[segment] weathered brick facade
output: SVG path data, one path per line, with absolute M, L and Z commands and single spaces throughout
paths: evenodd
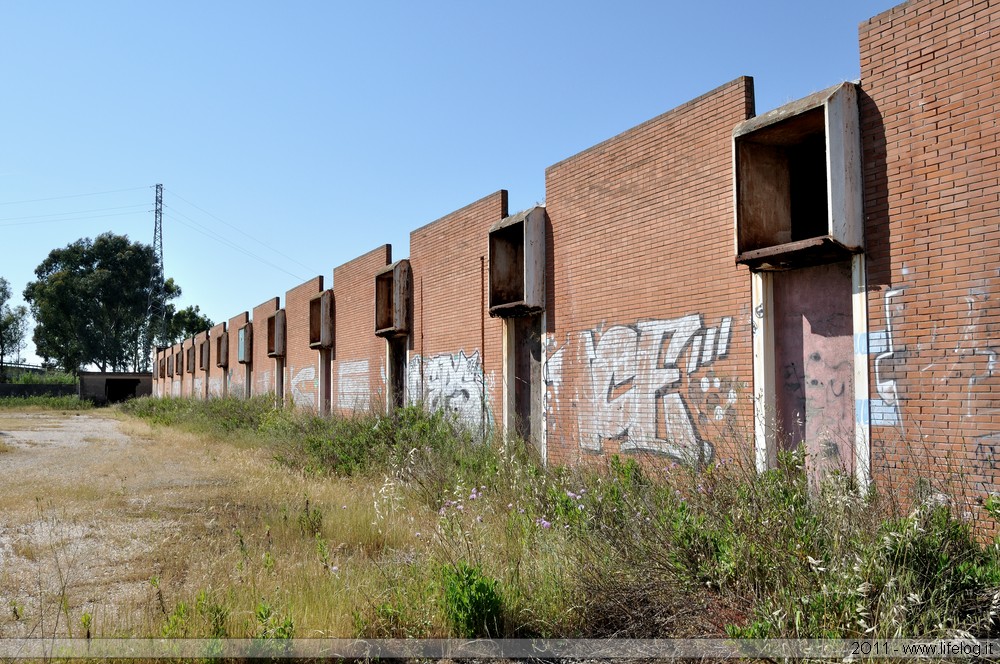
M 183 368 L 183 356 L 181 352 L 181 344 L 177 343 L 168 350 L 169 356 L 168 362 L 170 362 L 172 367 L 172 374 L 168 376 L 169 391 L 168 395 L 174 397 L 181 397 L 181 376 Z
M 1000 344 L 1000 121 L 1000 4 L 988 2 L 926 0 L 906 3 L 873 18 L 860 26 L 861 98 L 870 324 L 867 347 L 871 362 L 872 463 L 875 476 L 938 478 L 945 471 L 975 490 L 997 491 L 1000 462 L 1000 372 L 996 362 Z
M 310 342 L 309 301 L 324 289 L 321 276 L 286 293 L 287 347 L 283 382 L 268 354 L 268 319 L 280 306 L 277 297 L 254 308 L 252 380 L 237 359 L 238 331 L 248 320 L 245 313 L 210 331 L 210 339 L 228 333 L 229 358 L 224 391 L 212 382 L 223 375 L 213 362 L 206 376 L 188 373 L 187 349 L 203 335 L 156 354 L 166 370 L 153 383 L 159 395 L 240 395 L 279 391 L 298 406 L 322 409 L 321 377 L 329 376 L 331 409 L 342 414 L 388 407 L 398 380 L 408 402 L 449 409 L 478 430 L 514 426 L 537 445 L 549 463 L 578 463 L 616 453 L 647 453 L 694 463 L 735 455 L 750 456 L 763 469 L 779 451 L 805 442 L 813 471 L 841 467 L 863 480 L 950 479 L 980 492 L 1000 490 L 1000 375 L 997 363 L 1000 311 L 1000 6 L 971 0 L 913 0 L 865 22 L 860 29 L 861 78 L 755 117 L 752 79 L 741 78 L 546 169 L 546 208 L 508 217 L 506 192 L 499 191 L 411 233 L 411 256 L 390 273 L 391 249 L 387 244 L 334 269 L 334 341 L 329 372 Z M 529 278 L 544 277 L 544 302 L 505 303 L 490 314 L 492 251 L 508 263 L 493 271 L 530 296 Z M 376 336 L 376 292 L 412 304 L 399 330 L 396 318 Z M 404 276 L 410 289 L 403 300 L 378 286 Z M 528 223 L 544 223 L 544 233 L 528 241 Z M 538 272 L 526 262 L 543 254 Z
M 369 411 L 384 412 L 386 389 L 385 377 L 386 341 L 374 335 L 375 305 L 375 274 L 391 262 L 391 245 L 385 244 L 334 269 L 333 276 L 335 303 L 335 342 L 332 365 L 332 411 L 344 415 Z
M 166 366 L 165 351 L 158 348 L 153 348 L 152 381 L 152 387 L 151 396 L 156 397 L 164 396 L 163 386 L 166 376 Z
M 240 362 L 241 357 L 239 348 L 241 339 L 241 330 L 245 330 L 250 321 L 249 312 L 244 312 L 230 319 L 227 324 L 228 344 L 228 365 L 226 373 L 226 387 L 228 395 L 234 397 L 250 397 L 250 388 L 252 377 L 252 362 L 248 364 Z
M 220 340 L 225 340 L 228 345 L 228 337 L 226 322 L 222 322 L 212 327 L 209 331 L 209 361 L 210 367 L 207 393 L 209 397 L 224 397 L 228 395 L 227 370 L 225 366 L 220 366 Z M 224 344 L 223 348 L 222 365 L 228 364 L 228 346 Z
M 260 395 L 278 392 L 278 383 L 276 375 L 278 360 L 268 356 L 268 339 L 267 328 L 268 318 L 280 309 L 280 298 L 274 297 L 253 308 L 252 313 L 253 332 L 252 347 L 252 358 L 253 364 L 251 386 L 251 395 Z
M 182 371 L 180 377 L 180 396 L 183 398 L 190 398 L 194 396 L 193 383 L 194 376 L 193 371 L 196 366 L 196 359 L 193 352 L 193 339 L 188 338 L 181 342 L 180 347 L 180 353 L 182 357 Z
M 546 312 L 547 454 L 551 461 L 570 464 L 586 454 L 637 450 L 658 451 L 685 458 L 708 459 L 736 420 L 741 399 L 746 402 L 751 382 L 749 280 L 746 269 L 735 266 L 732 246 L 733 200 L 731 139 L 733 127 L 753 114 L 752 81 L 744 77 L 549 168 L 546 175 L 547 210 L 551 224 L 549 277 Z
M 310 301 L 322 292 L 324 287 L 324 276 L 318 276 L 288 291 L 285 298 L 286 324 L 286 347 L 285 370 L 286 400 L 298 407 L 318 412 L 320 408 L 320 373 L 330 370 L 328 364 L 320 365 L 320 351 L 310 348 Z
M 194 398 L 203 399 L 208 397 L 209 378 L 211 374 L 210 367 L 207 362 L 207 356 L 202 356 L 207 350 L 208 330 L 196 334 L 192 341 L 193 352 L 192 395 Z
M 410 238 L 413 304 L 411 333 L 408 342 L 409 354 L 406 371 L 406 394 L 409 403 L 422 403 L 430 409 L 447 408 L 472 428 L 488 430 L 497 419 L 501 409 L 502 345 L 502 321 L 490 317 L 486 306 L 488 238 L 489 227 L 507 216 L 507 191 L 499 191 L 412 232 Z

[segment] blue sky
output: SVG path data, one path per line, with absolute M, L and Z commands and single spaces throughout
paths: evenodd
M 0 274 L 11 282 L 16 304 L 34 269 L 52 249 L 110 230 L 149 243 L 153 235 L 153 184 L 165 184 L 164 252 L 166 272 L 185 290 L 178 306 L 197 304 L 218 323 L 321 273 L 329 286 L 333 267 L 388 241 L 396 258 L 407 257 L 409 231 L 504 187 L 513 212 L 544 201 L 544 168 L 742 75 L 754 76 L 758 113 L 859 75 L 857 24 L 895 5 L 892 0 L 824 2 L 519 2 L 167 2 L 22 2 L 0 3 L 0 76 L 5 93 L 0 112 Z

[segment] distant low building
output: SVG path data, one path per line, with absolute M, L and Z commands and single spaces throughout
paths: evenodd
M 152 391 L 152 373 L 124 373 L 80 372 L 79 377 L 79 394 L 81 399 L 88 399 L 99 404 L 115 403 L 138 397 L 151 395 Z

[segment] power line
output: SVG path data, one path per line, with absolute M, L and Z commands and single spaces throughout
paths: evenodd
M 311 273 L 320 273 L 309 266 L 305 265 L 296 259 L 276 249 L 269 244 L 251 235 L 238 226 L 233 225 L 182 197 L 174 191 L 170 189 L 170 194 L 219 222 L 235 230 L 250 239 L 282 257 L 306 269 Z
M 147 207 L 144 203 L 138 205 L 120 206 L 116 207 L 91 209 L 92 210 L 84 210 L 34 215 L 16 217 L 0 218 L 0 221 L 9 221 L 29 219 L 38 219 L 48 217 L 62 216 L 80 214 L 87 214 L 97 212 L 120 210 Z
M 173 209 L 168 206 L 167 216 L 177 222 L 228 247 L 246 255 L 268 266 L 280 271 L 303 282 L 304 278 L 281 267 L 261 257 L 203 226 L 196 221 L 185 215 Z M 188 220 L 188 222 L 183 221 L 181 217 Z
M 0 227 L 7 227 L 33 225 L 77 221 L 95 219 L 102 219 L 106 218 L 139 214 L 138 210 L 130 212 L 126 212 L 70 218 L 56 219 L 46 219 L 42 220 L 17 222 L 0 224 Z
M 135 187 L 133 188 L 85 193 L 26 200 L 18 201 L 14 201 L 0 202 L 0 205 L 11 205 L 31 203 L 82 197 L 93 196 L 108 194 L 135 191 L 149 188 L 147 187 Z

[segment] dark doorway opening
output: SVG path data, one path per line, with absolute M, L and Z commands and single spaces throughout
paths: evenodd
M 105 395 L 108 403 L 119 403 L 136 397 L 140 381 L 139 379 L 107 379 L 105 387 Z
M 389 352 L 388 371 L 389 404 L 392 409 L 404 407 L 405 403 L 404 397 L 406 381 L 406 360 L 407 340 L 406 336 L 387 338 Z
M 541 445 L 542 405 L 543 400 L 541 374 L 542 355 L 541 332 L 541 314 L 507 319 L 512 329 L 511 339 L 513 360 L 513 372 L 514 428 L 517 434 L 537 447 Z

